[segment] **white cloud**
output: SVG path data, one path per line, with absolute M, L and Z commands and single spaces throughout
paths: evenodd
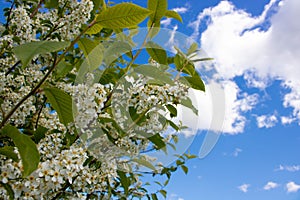
M 269 190 L 274 189 L 280 186 L 278 185 L 280 184 L 278 184 L 274 182 L 271 181 L 269 182 L 265 185 L 263 189 L 265 190 Z
M 270 128 L 274 126 L 275 126 L 278 121 L 276 116 L 274 114 L 272 115 L 267 115 L 257 116 L 256 118 L 257 122 L 257 126 L 260 128 Z
M 242 151 L 242 149 L 238 148 L 237 147 L 233 153 L 233 156 L 236 157 L 240 154 L 238 153 L 241 153 Z
M 224 156 L 229 156 L 238 157 L 239 155 L 242 151 L 242 149 L 238 148 L 236 148 L 233 152 L 229 153 L 223 153 Z
M 281 118 L 281 122 L 284 126 L 285 125 L 293 123 L 296 119 L 295 117 L 286 116 L 282 116 Z
M 300 171 L 300 165 L 285 166 L 281 165 L 280 164 L 279 168 L 275 169 L 275 171 L 282 171 L 295 172 Z
M 281 118 L 282 123 L 291 123 L 297 120 L 300 124 L 300 80 L 299 82 L 300 72 L 299 68 L 300 62 L 300 42 L 299 38 L 300 32 L 298 20 L 290 20 L 300 18 L 300 0 L 272 0 L 266 5 L 262 14 L 258 16 L 253 16 L 245 11 L 237 9 L 233 4 L 228 1 L 221 1 L 217 6 L 205 9 L 198 15 L 197 19 L 188 25 L 195 30 L 192 37 L 196 39 L 200 36 L 201 43 L 202 48 L 207 52 L 209 56 L 215 58 L 215 66 L 218 72 L 227 80 L 231 80 L 237 76 L 243 76 L 246 80 L 249 87 L 256 87 L 262 89 L 268 86 L 272 80 L 280 80 L 283 82 L 282 86 L 291 89 L 289 93 L 284 95 L 283 102 L 283 106 L 292 108 L 293 110 L 289 119 L 285 118 Z M 245 120 L 239 112 L 235 119 L 240 119 L 234 132 L 241 132 L 244 125 Z M 200 25 L 207 22 L 207 29 L 200 35 Z M 233 111 L 232 116 L 238 113 Z M 232 100 L 236 97 L 232 94 Z M 266 24 L 269 24 L 268 29 Z M 236 109 L 230 108 L 234 111 Z
M 239 89 L 237 85 L 232 81 L 226 81 L 221 84 L 216 82 L 206 83 L 206 93 L 194 90 L 191 90 L 190 95 L 193 102 L 195 102 L 194 106 L 198 109 L 199 113 L 198 116 L 194 115 L 191 110 L 183 107 L 179 106 L 178 119 L 183 121 L 183 124 L 191 128 L 191 130 L 187 130 L 184 134 L 191 136 L 197 132 L 193 130 L 208 130 L 212 131 L 217 132 L 223 131 L 223 133 L 231 134 L 235 134 L 242 133 L 246 124 L 247 119 L 242 115 L 246 112 L 252 109 L 258 102 L 258 97 L 256 94 L 252 94 L 242 93 Z
M 186 13 L 188 11 L 188 7 L 180 7 L 172 9 L 174 11 L 180 14 Z
M 300 191 L 300 185 L 298 185 L 294 182 L 290 182 L 286 184 L 286 188 L 288 193 L 297 192 L 298 192 L 299 189 Z
M 171 193 L 169 196 L 168 200 L 185 200 L 177 195 L 177 194 Z
M 238 188 L 239 190 L 245 193 L 247 193 L 250 186 L 250 184 L 244 184 L 240 186 L 238 186 Z

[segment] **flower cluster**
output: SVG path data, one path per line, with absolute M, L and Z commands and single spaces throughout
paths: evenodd
M 34 57 L 26 66 L 22 66 L 12 47 L 34 41 L 66 41 L 73 40 L 80 33 L 82 26 L 89 22 L 94 6 L 92 0 L 58 0 L 56 6 L 43 5 L 41 0 L 42 6 L 32 3 L 17 4 L 9 13 L 9 22 L 5 32 L 0 31 L 0 80 L 0 122 L 9 116 L 7 122 L 34 141 L 40 156 L 40 162 L 36 170 L 27 177 L 21 176 L 24 169 L 20 153 L 17 147 L 12 148 L 19 159 L 13 159 L 0 154 L 0 196 L 9 200 L 12 191 L 15 199 L 53 199 L 63 197 L 74 199 L 85 199 L 89 195 L 96 194 L 109 199 L 108 188 L 121 188 L 120 171 L 130 174 L 130 178 L 121 174 L 131 182 L 130 192 L 136 196 L 141 197 L 145 195 L 145 191 L 141 190 L 142 184 L 139 179 L 139 175 L 132 172 L 138 170 L 140 163 L 133 160 L 142 159 L 142 163 L 149 163 L 154 162 L 155 158 L 140 154 L 151 146 L 148 138 L 156 134 L 163 134 L 167 129 L 166 117 L 169 112 L 166 106 L 175 106 L 187 97 L 188 87 L 175 80 L 173 84 L 148 84 L 149 78 L 139 74 L 128 74 L 116 84 L 109 83 L 103 84 L 90 72 L 85 75 L 86 81 L 77 83 L 75 76 L 79 74 L 78 66 L 82 61 L 83 54 L 78 47 L 74 46 L 65 54 L 60 52 L 43 54 Z M 54 87 L 73 100 L 72 122 L 63 123 L 60 114 L 48 100 L 45 87 Z M 67 63 L 74 68 L 65 73 L 69 76 L 56 78 L 55 73 L 46 76 L 59 61 Z M 12 140 L 0 136 L 0 146 L 13 146 Z M 21 105 L 16 107 L 28 94 L 32 94 Z M 65 55 L 65 59 L 56 59 L 61 55 Z M 159 67 L 159 63 L 152 63 L 153 67 Z M 9 112 L 17 108 L 10 117 Z M 157 168 L 162 170 L 162 166 L 152 166 Z M 123 187 L 119 193 L 127 190 Z M 39 89 L 33 90 L 40 83 Z M 122 59 L 122 63 L 130 63 Z M 43 132 L 36 137 L 38 131 Z M 163 141 L 169 140 L 169 135 Z

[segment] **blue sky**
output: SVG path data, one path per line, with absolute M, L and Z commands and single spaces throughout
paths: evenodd
M 226 103 L 225 118 L 222 129 L 216 131 L 223 132 L 217 143 L 209 154 L 202 159 L 194 159 L 188 163 L 189 171 L 188 175 L 184 175 L 182 171 L 176 172 L 167 188 L 168 194 L 168 200 L 196 200 L 200 199 L 211 200 L 268 200 L 300 200 L 300 81 L 300 26 L 297 20 L 300 16 L 300 0 L 234 0 L 230 1 L 210 0 L 203 1 L 197 0 L 182 0 L 180 1 L 169 1 L 169 9 L 175 9 L 181 13 L 184 23 L 181 24 L 174 20 L 166 20 L 162 23 L 165 28 L 174 29 L 192 38 L 199 43 L 209 57 L 214 57 L 213 64 L 218 74 L 222 77 Z M 206 116 L 212 117 L 209 109 L 205 109 L 210 98 L 198 93 L 194 93 L 200 102 L 199 109 L 203 113 L 196 121 L 192 120 L 186 123 L 196 124 L 197 132 L 190 137 L 194 141 L 189 148 L 193 154 L 198 154 L 207 130 L 211 128 Z M 131 0 L 138 5 L 146 6 L 146 0 Z M 199 72 L 203 73 L 203 68 L 199 65 Z M 207 82 L 208 89 L 212 82 Z
M 199 43 L 209 56 L 215 58 L 214 63 L 218 73 L 224 78 L 226 103 L 227 110 L 224 114 L 229 118 L 224 120 L 222 134 L 217 143 L 209 155 L 202 159 L 196 159 L 188 163 L 191 172 L 186 176 L 181 172 L 176 173 L 167 189 L 170 193 L 168 200 L 194 200 L 198 199 L 217 200 L 221 199 L 228 200 L 263 200 L 267 199 L 278 200 L 295 200 L 300 199 L 300 137 L 299 132 L 300 87 L 298 79 L 300 71 L 300 52 L 299 25 L 289 22 L 297 18 L 300 6 L 298 0 L 273 1 L 265 0 L 247 1 L 243 0 L 225 1 L 199 1 L 192 0 L 169 2 L 169 8 L 176 8 L 181 11 L 185 24 L 178 24 L 174 21 L 166 23 L 166 27 L 171 28 L 178 26 L 177 30 L 191 36 Z M 193 143 L 190 148 L 193 153 L 197 154 L 205 136 L 205 131 L 198 131 Z M 200 129 L 205 129 L 205 125 L 200 124 Z

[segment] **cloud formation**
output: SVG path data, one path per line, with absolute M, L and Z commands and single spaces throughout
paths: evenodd
M 282 171 L 295 172 L 300 171 L 300 165 L 296 165 L 286 166 L 280 165 L 279 168 L 275 169 L 275 171 Z
M 240 186 L 238 186 L 238 188 L 239 190 L 245 193 L 247 193 L 250 186 L 250 184 L 244 184 Z
M 283 97 L 282 101 L 285 108 L 292 108 L 292 112 L 287 116 L 278 116 L 280 120 L 275 116 L 260 116 L 257 123 L 259 127 L 264 127 L 268 128 L 273 126 L 279 121 L 283 124 L 288 124 L 296 122 L 300 123 L 300 72 L 299 68 L 300 62 L 300 42 L 299 38 L 300 32 L 298 21 L 293 19 L 298 19 L 300 15 L 299 11 L 300 1 L 296 0 L 272 0 L 265 7 L 263 12 L 258 16 L 253 16 L 245 11 L 237 9 L 230 1 L 221 1 L 217 6 L 205 9 L 198 15 L 197 19 L 188 25 L 194 29 L 193 38 L 200 41 L 201 46 L 209 55 L 215 59 L 214 64 L 216 69 L 227 82 L 227 87 L 230 87 L 231 92 L 226 99 L 226 104 L 228 104 L 228 117 L 224 123 L 224 131 L 232 134 L 243 132 L 246 122 L 244 115 L 245 112 L 250 110 L 257 102 L 257 98 L 246 93 L 243 98 L 243 92 L 233 81 L 237 76 L 245 78 L 248 87 L 253 87 L 261 89 L 265 89 L 275 80 L 280 80 L 282 88 L 289 90 Z M 200 28 L 204 24 L 208 25 L 206 29 L 201 35 Z M 250 95 L 252 100 L 247 102 Z M 249 108 L 244 111 L 241 107 Z
M 294 182 L 290 182 L 286 184 L 286 188 L 288 193 L 292 193 L 297 192 L 300 190 L 300 185 L 299 185 Z
M 276 116 L 275 115 L 275 114 L 271 115 L 265 115 L 257 116 L 256 118 L 257 122 L 257 126 L 260 128 L 270 128 L 275 126 L 278 121 Z
M 278 184 L 274 182 L 271 181 L 269 182 L 265 185 L 263 189 L 265 190 L 269 190 L 274 189 L 280 186 L 278 185 L 280 184 Z

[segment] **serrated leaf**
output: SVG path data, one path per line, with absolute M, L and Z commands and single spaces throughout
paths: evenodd
M 157 169 L 148 161 L 144 159 L 140 158 L 141 159 L 132 159 L 132 161 L 137 163 L 154 171 Z
M 44 88 L 44 91 L 47 98 L 47 100 L 50 104 L 55 110 L 58 114 L 58 115 L 60 122 L 66 126 L 71 122 L 73 122 L 72 102 L 72 97 L 60 89 L 52 87 L 54 88 Z
M 17 58 L 21 60 L 23 67 L 26 67 L 30 61 L 34 58 L 34 56 L 41 54 L 58 51 L 70 45 L 70 42 L 45 41 L 34 41 L 36 42 L 31 42 L 27 43 L 14 47 L 13 52 L 16 54 Z
M 156 22 L 161 20 L 161 19 L 165 14 L 167 10 L 168 4 L 167 0 L 148 0 L 148 9 L 154 12 L 150 15 L 150 19 L 152 22 Z
M 89 71 L 92 71 L 96 69 L 101 65 L 103 58 L 103 46 L 91 40 L 86 38 L 83 38 L 78 41 L 78 45 L 79 47 L 83 52 L 85 56 L 85 60 L 84 62 L 88 65 Z
M 182 24 L 182 17 L 175 11 L 171 10 L 167 10 L 165 14 L 165 16 L 169 18 L 173 18 L 181 22 Z
M 164 65 L 167 65 L 167 54 L 166 52 L 162 47 L 155 43 L 151 41 L 150 41 L 145 45 L 147 46 L 145 46 L 148 53 L 151 57 L 153 59 L 157 62 Z
M 19 160 L 18 155 L 14 152 L 14 148 L 11 146 L 3 146 L 5 147 L 1 147 L 0 150 L 0 154 L 5 155 L 7 157 L 12 159 L 13 161 L 18 162 Z
M 186 175 L 188 173 L 188 169 L 185 165 L 181 165 L 181 168 L 184 172 Z
M 129 3 L 121 3 L 114 6 L 108 8 L 103 11 L 97 16 L 96 21 L 98 25 L 99 23 L 102 27 L 107 28 L 115 29 L 122 28 L 127 28 L 138 25 L 141 22 L 151 13 L 151 11 L 147 9 L 141 7 L 135 4 Z
M 174 85 L 174 83 L 172 79 L 171 80 L 171 75 L 161 70 L 155 66 L 149 65 L 140 65 L 134 69 L 135 72 L 143 75 L 147 77 L 151 77 L 152 78 L 163 82 L 172 85 Z
M 157 133 L 157 134 L 154 135 L 150 137 L 148 137 L 148 141 L 149 139 L 154 145 L 155 143 L 155 145 L 157 149 L 161 149 L 166 146 L 165 141 L 164 143 L 163 138 L 164 137 L 160 136 L 161 135 Z
M 20 133 L 20 131 L 15 127 L 10 125 L 6 125 L 2 130 L 2 134 L 6 135 L 12 139 L 20 154 L 23 166 L 23 170 L 22 173 L 23 177 L 26 177 L 36 170 L 38 166 L 40 160 L 40 156 L 35 143 L 30 139 L 30 137 L 24 134 Z

